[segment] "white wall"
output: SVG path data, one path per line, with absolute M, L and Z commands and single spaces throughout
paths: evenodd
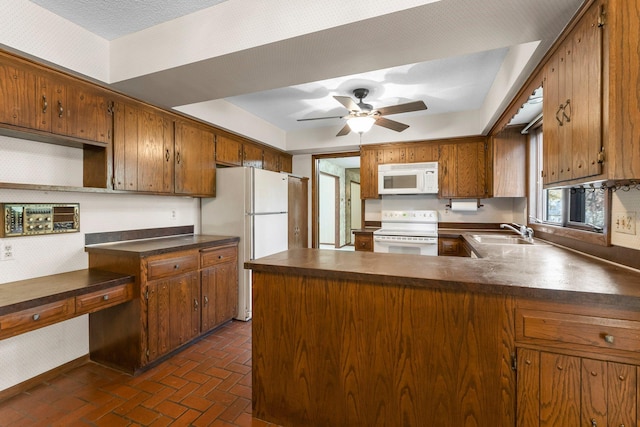
M 633 189 L 629 191 L 619 190 L 613 193 L 612 202 L 611 241 L 612 245 L 625 247 L 633 249 L 640 250 L 640 230 L 638 221 L 640 216 L 640 191 Z M 620 224 L 616 223 L 620 218 Z
M 199 230 L 200 219 L 199 199 L 184 197 L 47 191 L 0 189 L 0 203 L 80 203 L 80 233 L 6 238 L 1 240 L 12 243 L 15 259 L 0 261 L 0 293 L 4 283 L 81 269 L 88 268 L 88 258 L 84 250 L 84 237 L 86 233 L 193 225 Z M 80 317 L 8 339 L 0 340 L 0 364 L 2 371 L 0 378 L 0 390 L 6 389 L 88 353 L 88 315 Z M 0 182 L 25 183 L 82 187 L 82 151 L 78 149 L 0 136 Z M 176 219 L 171 221 L 170 210 L 176 210 Z

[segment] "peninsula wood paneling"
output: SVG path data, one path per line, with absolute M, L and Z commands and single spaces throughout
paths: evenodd
M 469 426 L 511 426 L 515 424 L 515 374 L 511 369 L 514 335 L 513 300 L 506 296 L 463 293 L 352 281 L 260 272 L 253 271 L 253 416 L 283 425 L 310 426 L 344 425 L 355 426 L 391 425 L 416 426 L 432 425 L 440 427 Z

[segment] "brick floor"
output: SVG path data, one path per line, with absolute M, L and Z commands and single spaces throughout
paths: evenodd
M 251 417 L 251 322 L 233 321 L 155 367 L 135 377 L 91 362 L 63 374 L 50 381 L 39 384 L 27 391 L 0 403 L 0 427 L 29 426 L 191 426 L 266 427 L 275 425 Z

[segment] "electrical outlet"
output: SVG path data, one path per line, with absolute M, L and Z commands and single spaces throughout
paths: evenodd
M 617 212 L 613 220 L 613 228 L 615 232 L 620 233 L 635 235 L 636 233 L 636 212 Z
M 176 209 L 171 209 L 170 214 L 170 220 L 172 221 L 176 221 L 177 219 L 177 213 Z
M 14 255 L 13 244 L 5 241 L 0 240 L 0 261 L 14 260 Z

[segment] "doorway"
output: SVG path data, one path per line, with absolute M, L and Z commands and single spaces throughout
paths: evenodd
M 359 152 L 348 152 L 346 153 L 320 154 L 312 156 L 312 247 L 317 248 L 328 248 L 346 250 L 353 250 L 353 236 L 351 231 L 354 227 L 361 228 L 363 211 L 359 193 L 360 177 L 360 161 Z M 329 235 L 330 229 L 334 231 L 332 241 Z M 330 187 L 336 191 L 332 193 L 326 187 Z M 333 180 L 333 184 L 329 183 L 328 178 Z M 325 175 L 333 177 L 329 178 Z

